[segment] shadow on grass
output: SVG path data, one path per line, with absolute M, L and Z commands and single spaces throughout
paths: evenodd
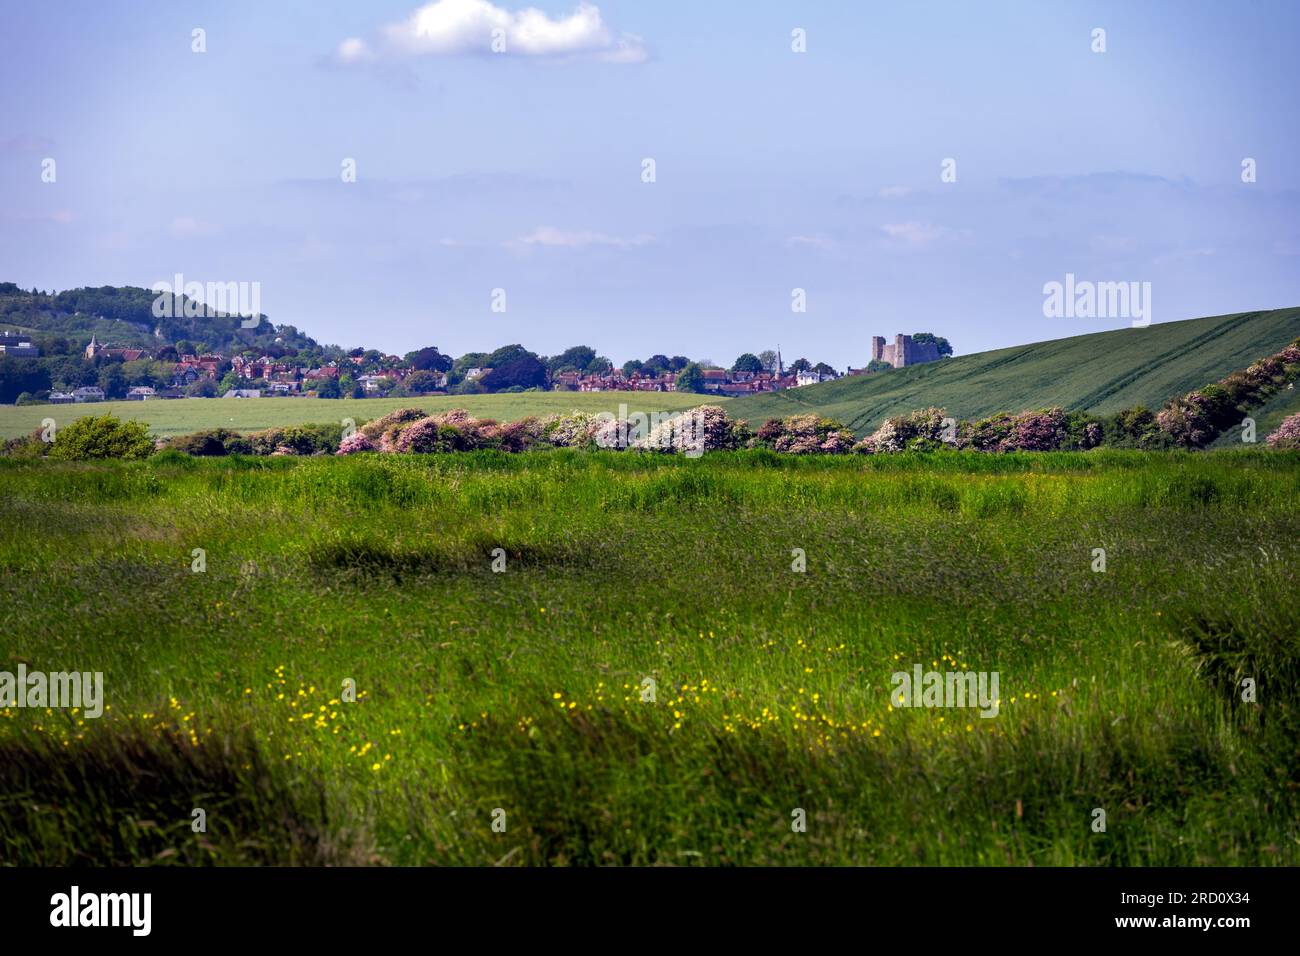
M 323 784 L 265 759 L 251 738 L 209 736 L 198 747 L 178 736 L 133 727 L 95 730 L 84 740 L 67 745 L 44 735 L 26 734 L 0 741 L 0 861 L 16 866 L 237 865 L 355 865 L 372 861 L 363 834 L 340 826 L 328 816 Z M 204 811 L 205 832 L 195 832 L 196 808 Z

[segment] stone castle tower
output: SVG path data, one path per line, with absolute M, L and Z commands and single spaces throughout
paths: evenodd
M 896 334 L 894 343 L 886 346 L 884 337 L 873 335 L 871 346 L 871 359 L 885 362 L 896 368 L 935 361 L 940 358 L 937 345 L 932 342 L 915 343 L 910 335 Z

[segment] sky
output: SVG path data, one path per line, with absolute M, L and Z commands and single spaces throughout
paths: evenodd
M 474 0 L 336 2 L 332 0 L 0 2 L 0 280 L 45 290 L 169 281 L 258 282 L 262 312 L 328 343 L 401 353 L 432 344 L 453 355 L 518 342 L 544 355 L 585 343 L 617 362 L 661 352 L 730 364 L 739 353 L 773 348 L 841 368 L 866 364 L 872 336 L 930 330 L 949 339 L 958 354 L 1129 326 L 1127 317 L 1047 317 L 1044 284 L 1066 280 L 1149 283 L 1151 321 L 1300 305 L 1300 4 L 1292 2 L 765 2 Z

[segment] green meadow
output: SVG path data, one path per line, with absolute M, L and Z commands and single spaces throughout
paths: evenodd
M 1249 449 L 1195 454 L 1123 452 L 781 457 L 760 451 L 681 456 L 609 452 L 193 459 L 167 452 L 146 462 L 70 464 L 0 460 L 0 670 L 103 672 L 106 712 L 98 719 L 61 709 L 0 708 L 0 864 L 739 865 L 1294 865 L 1300 861 L 1300 696 L 1300 454 Z M 893 707 L 891 675 L 915 668 L 999 675 L 997 715 L 966 707 Z
M 246 432 L 281 426 L 293 426 L 311 422 L 337 422 L 350 417 L 358 423 L 378 418 L 398 408 L 421 407 L 431 414 L 462 407 L 477 417 L 505 421 L 577 411 L 618 413 L 620 403 L 626 403 L 629 414 L 678 411 L 697 406 L 707 398 L 693 394 L 641 392 L 527 392 L 474 395 L 352 399 L 281 398 L 231 399 L 190 399 L 104 402 L 67 405 L 0 405 L 0 438 L 13 438 L 32 433 L 48 417 L 63 425 L 79 417 L 110 414 L 122 420 L 144 421 L 156 437 L 171 437 L 219 427 Z M 725 404 L 727 400 L 707 397 L 713 404 Z

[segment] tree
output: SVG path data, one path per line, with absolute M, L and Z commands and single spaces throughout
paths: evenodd
M 217 390 L 221 395 L 232 389 L 239 389 L 244 387 L 244 382 L 240 376 L 232 371 L 225 374 L 218 385 Z
M 463 376 L 468 369 L 477 367 L 481 368 L 487 366 L 488 353 L 480 352 L 468 352 L 457 358 L 453 364 L 453 372 L 457 373 Z
M 101 368 L 99 375 L 99 386 L 104 392 L 107 399 L 120 399 L 125 397 L 128 388 L 126 378 L 123 372 L 121 363 L 115 362 Z
M 511 344 L 499 348 L 487 356 L 484 363 L 486 367 L 496 368 L 522 358 L 529 357 L 538 362 L 537 355 L 518 344 Z
M 58 429 L 49 452 L 49 458 L 64 460 L 85 460 L 110 458 L 131 460 L 149 457 L 153 450 L 153 443 L 144 424 L 136 421 L 120 421 L 110 414 L 99 417 L 84 416 Z
M 452 368 L 453 362 L 452 358 L 442 354 L 435 346 L 429 346 L 406 354 L 404 358 L 415 370 L 438 372 L 447 372 Z
M 913 342 L 923 344 L 928 343 L 932 343 L 936 344 L 940 357 L 950 356 L 954 353 L 952 347 L 946 338 L 937 336 L 929 332 L 913 333 L 911 337 Z
M 805 358 L 801 357 L 793 362 L 788 368 L 788 371 L 794 372 L 807 371 L 811 369 L 812 367 L 811 363 Z
M 685 368 L 689 361 L 688 357 L 677 355 L 679 356 L 673 356 L 669 361 L 669 369 L 672 371 L 679 371 Z
M 489 392 L 498 392 L 517 386 L 524 388 L 544 388 L 546 383 L 546 368 L 534 355 L 528 353 L 518 357 L 492 366 L 492 371 L 480 379 L 483 389 Z
M 894 368 L 890 363 L 877 359 L 872 359 L 866 367 L 866 371 L 872 373 Z
M 18 359 L 5 357 L 0 359 L 0 402 L 13 402 L 21 392 L 37 392 L 47 390 L 51 387 L 50 374 L 37 359 Z
M 763 370 L 763 365 L 760 359 L 751 353 L 743 353 L 736 360 L 732 367 L 732 372 L 746 372 L 755 374 Z
M 811 370 L 825 377 L 837 377 L 838 374 L 834 368 L 823 362 L 819 362 Z
M 321 381 L 316 390 L 316 397 L 324 399 L 338 399 L 342 397 L 342 392 L 341 387 L 337 379 L 332 377 L 327 377 Z
M 218 396 L 218 389 L 217 384 L 214 380 L 204 377 L 195 381 L 187 388 L 186 393 L 188 397 L 210 398 Z
M 441 387 L 440 376 L 431 371 L 421 370 L 413 373 L 407 377 L 404 383 L 406 389 L 413 394 L 423 394 L 437 390 Z
M 758 357 L 765 371 L 775 373 L 777 369 L 777 361 L 778 357 L 776 351 L 768 349 L 758 353 Z
M 633 359 L 624 363 L 622 367 L 622 372 L 625 377 L 630 378 L 634 375 L 640 373 L 643 368 L 643 363 L 639 360 Z
M 559 355 L 546 359 L 545 363 L 549 371 L 553 373 L 568 368 L 578 371 L 586 371 L 597 356 L 595 349 L 584 345 L 578 345 L 567 349 Z
M 608 357 L 597 355 L 588 365 L 586 371 L 593 374 L 604 374 L 613 370 L 613 362 Z
M 666 356 L 661 354 L 655 354 L 648 358 L 644 364 L 645 368 L 660 373 L 673 370 L 670 359 Z
M 701 393 L 705 392 L 703 371 L 697 363 L 688 363 L 676 376 L 676 391 L 683 392 Z

